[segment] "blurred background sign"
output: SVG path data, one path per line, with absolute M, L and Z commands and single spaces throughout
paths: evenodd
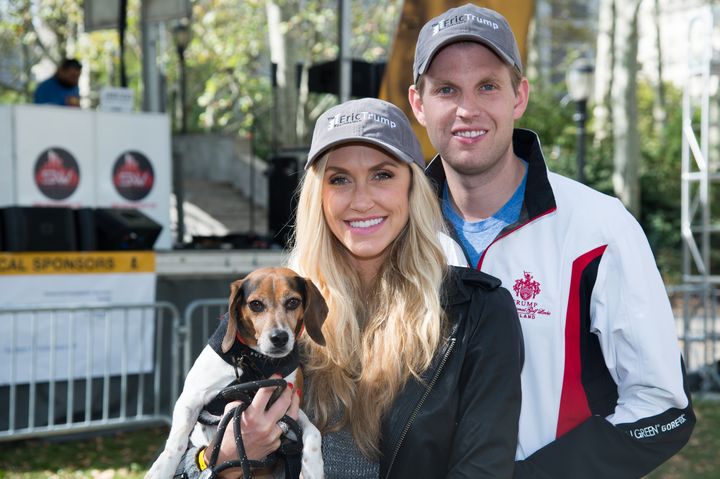
M 123 112 L 128 113 L 133 111 L 134 101 L 134 90 L 129 88 L 115 87 L 103 87 L 100 93 L 99 106 L 99 110 L 111 112 Z
M 85 0 L 84 7 L 84 23 L 86 32 L 97 30 L 117 28 L 120 22 L 120 13 L 122 4 L 122 0 Z M 189 0 L 141 0 L 144 8 L 144 21 L 156 22 L 189 17 L 191 9 Z

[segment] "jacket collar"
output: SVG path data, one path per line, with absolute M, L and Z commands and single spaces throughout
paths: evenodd
M 295 344 L 291 352 L 286 356 L 278 358 L 269 357 L 236 340 L 229 352 L 235 357 L 236 363 L 242 370 L 242 375 L 241 379 L 243 383 L 257 380 L 266 379 L 275 373 L 285 377 L 299 367 L 299 354 L 297 342 Z
M 448 309 L 452 306 L 464 303 L 470 301 L 471 297 L 472 291 L 468 286 L 470 284 L 482 287 L 483 289 L 490 290 L 495 289 L 501 285 L 501 281 L 498 279 L 473 268 L 453 267 L 448 267 L 447 277 L 443 284 L 442 298 L 443 308 Z
M 536 133 L 530 130 L 516 128 L 513 133 L 513 150 L 516 155 L 528 162 L 527 180 L 522 212 L 520 216 L 524 221 L 530 221 L 555 208 L 556 204 L 553 192 L 548 177 L 548 171 L 539 139 Z M 445 182 L 445 174 L 441 158 L 438 154 L 426 168 L 426 175 L 434 180 L 438 186 L 437 191 L 439 198 L 442 198 L 442 188 Z

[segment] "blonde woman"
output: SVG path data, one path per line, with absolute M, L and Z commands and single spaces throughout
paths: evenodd
M 328 303 L 329 313 L 322 330 L 327 344 L 322 347 L 309 340 L 302 343 L 304 372 L 307 379 L 301 406 L 322 432 L 325 475 L 329 478 L 440 478 L 445 477 L 512 478 L 520 405 L 520 374 L 523 357 L 519 324 L 513 300 L 497 279 L 472 269 L 448 267 L 440 243 L 443 226 L 436 193 L 423 173 L 424 159 L 406 116 L 394 105 L 373 98 L 346 102 L 327 111 L 317 121 L 299 197 L 295 242 L 289 263 L 300 275 L 313 279 Z M 241 428 L 249 456 L 267 454 L 279 437 L 277 422 L 288 407 L 290 416 L 296 415 L 298 395 L 287 394 L 272 406 L 284 409 L 275 415 L 256 407 L 257 414 L 248 413 Z M 223 439 L 233 449 L 232 432 Z

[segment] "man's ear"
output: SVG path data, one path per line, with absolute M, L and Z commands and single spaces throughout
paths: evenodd
M 408 99 L 411 107 L 413 111 L 414 115 L 417 120 L 423 127 L 427 127 L 425 120 L 422 98 L 420 93 L 416 86 L 417 85 L 411 85 L 408 90 Z
M 223 353 L 227 353 L 232 347 L 234 343 L 236 334 L 240 311 L 239 307 L 244 299 L 243 296 L 242 286 L 244 282 L 244 279 L 235 281 L 231 285 L 231 291 L 228 306 L 228 315 L 229 313 L 228 327 L 222 342 L 221 347 Z
M 305 307 L 303 317 L 303 321 L 308 335 L 318 344 L 324 346 L 326 342 L 321 329 L 328 313 L 328 308 L 324 298 L 312 281 L 308 279 L 304 279 L 306 284 L 306 290 Z
M 516 94 L 516 101 L 514 107 L 513 118 L 516 120 L 520 119 L 523 115 L 527 107 L 529 99 L 529 83 L 527 79 L 523 77 L 517 89 Z

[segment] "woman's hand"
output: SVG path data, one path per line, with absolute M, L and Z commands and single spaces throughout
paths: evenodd
M 281 443 L 282 430 L 277 422 L 286 414 L 297 421 L 300 399 L 292 384 L 288 382 L 288 386 L 266 412 L 266 408 L 269 400 L 276 388 L 272 387 L 259 388 L 252 402 L 242 414 L 240 423 L 242 438 L 248 460 L 261 460 L 278 449 Z M 234 421 L 230 420 L 222 439 L 217 465 L 221 464 L 226 461 L 239 459 L 235 442 L 235 434 Z M 227 404 L 223 414 L 227 414 L 241 403 L 237 401 Z M 211 454 L 212 444 L 203 453 L 207 462 Z M 220 474 L 225 478 L 236 477 L 232 474 Z M 272 378 L 280 378 L 273 374 Z M 234 468 L 225 472 L 230 473 Z

